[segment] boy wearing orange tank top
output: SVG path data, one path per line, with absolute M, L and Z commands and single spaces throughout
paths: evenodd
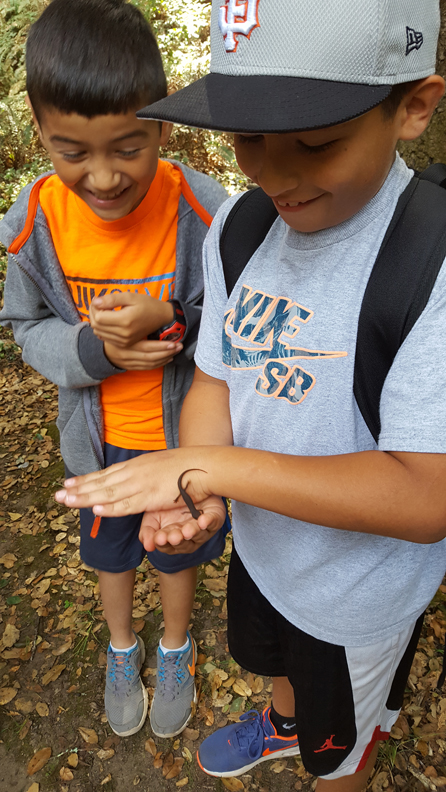
M 157 45 L 149 26 L 136 8 L 122 0 L 53 0 L 30 30 L 27 47 L 28 98 L 41 139 L 56 169 L 24 190 L 2 222 L 0 232 L 10 254 L 1 323 L 12 328 L 26 362 L 59 386 L 59 425 L 62 453 L 67 469 L 77 476 L 146 453 L 177 446 L 180 407 L 193 376 L 193 357 L 201 311 L 202 292 L 201 249 L 210 221 L 227 194 L 214 180 L 175 163 L 158 159 L 159 147 L 166 144 L 172 125 L 136 119 L 136 109 L 166 96 L 166 82 Z M 141 729 L 148 710 L 147 693 L 139 673 L 146 654 L 142 639 L 131 631 L 134 573 L 146 552 L 138 537 L 143 516 L 97 520 L 89 510 L 81 510 L 81 558 L 98 572 L 104 611 L 110 631 L 104 707 L 112 730 L 124 737 Z M 165 629 L 158 651 L 158 679 L 150 714 L 152 729 L 159 737 L 171 737 L 183 731 L 192 714 L 196 644 L 187 630 L 195 594 L 197 564 L 219 556 L 223 550 L 225 530 L 212 534 L 225 509 L 220 501 L 200 517 L 208 526 L 200 546 L 147 553 L 159 573 Z M 191 521 L 190 513 L 174 505 L 166 524 Z

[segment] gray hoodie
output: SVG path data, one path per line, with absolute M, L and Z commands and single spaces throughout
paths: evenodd
M 45 216 L 38 203 L 34 219 L 30 210 L 33 200 L 32 185 L 28 185 L 0 223 L 0 240 L 8 249 L 20 234 L 21 243 L 17 252 L 8 254 L 8 267 L 4 293 L 4 306 L 0 314 L 0 324 L 12 329 L 16 341 L 22 348 L 24 361 L 59 387 L 59 414 L 57 423 L 60 433 L 61 452 L 67 468 L 74 474 L 81 475 L 103 467 L 103 424 L 99 385 L 106 378 L 121 372 L 105 356 L 102 342 L 94 335 L 90 324 L 81 321 L 56 254 Z M 162 391 L 164 429 L 167 446 L 171 448 L 178 444 L 178 423 L 182 403 L 192 380 L 194 367 L 193 358 L 201 313 L 203 282 L 201 258 L 202 245 L 208 228 L 182 193 L 179 201 L 176 258 L 175 299 L 179 301 L 185 314 L 187 326 L 183 351 L 164 367 Z M 227 195 L 223 187 L 211 178 L 174 162 L 182 171 L 198 202 L 213 216 Z

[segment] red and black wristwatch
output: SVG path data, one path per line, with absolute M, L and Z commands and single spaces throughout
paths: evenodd
M 174 317 L 171 323 L 160 328 L 154 333 L 149 336 L 149 338 L 164 341 L 182 341 L 186 332 L 186 321 L 182 310 L 179 303 L 174 300 L 169 301 L 173 308 L 174 312 Z

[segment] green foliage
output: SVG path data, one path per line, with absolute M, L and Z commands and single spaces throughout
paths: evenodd
M 25 43 L 29 27 L 47 5 L 48 0 L 0 0 L 0 219 L 10 207 L 23 187 L 52 166 L 42 147 L 32 123 L 31 114 L 25 103 Z M 151 24 L 159 43 L 170 90 L 177 90 L 208 72 L 210 56 L 209 29 L 211 2 L 207 0 L 197 0 L 191 4 L 189 0 L 132 0 Z M 196 169 L 207 173 L 222 182 L 231 195 L 246 188 L 246 180 L 235 162 L 230 135 L 181 127 L 176 127 L 162 156 L 176 159 Z M 4 253 L 0 247 L 0 293 L 6 264 Z

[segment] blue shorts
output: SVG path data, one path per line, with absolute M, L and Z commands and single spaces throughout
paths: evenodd
M 178 572 L 219 557 L 224 551 L 226 535 L 231 528 L 228 515 L 222 528 L 207 542 L 199 547 L 193 553 L 175 554 L 165 553 L 157 549 L 152 552 L 146 552 L 138 537 L 142 518 L 142 514 L 102 519 L 97 537 L 93 539 L 90 534 L 94 519 L 94 515 L 90 509 L 80 509 L 81 536 L 80 553 L 83 562 L 97 570 L 118 573 L 133 569 L 140 565 L 145 555 L 158 571 L 169 573 Z M 123 449 L 104 443 L 105 466 L 129 460 L 142 454 L 151 452 Z

